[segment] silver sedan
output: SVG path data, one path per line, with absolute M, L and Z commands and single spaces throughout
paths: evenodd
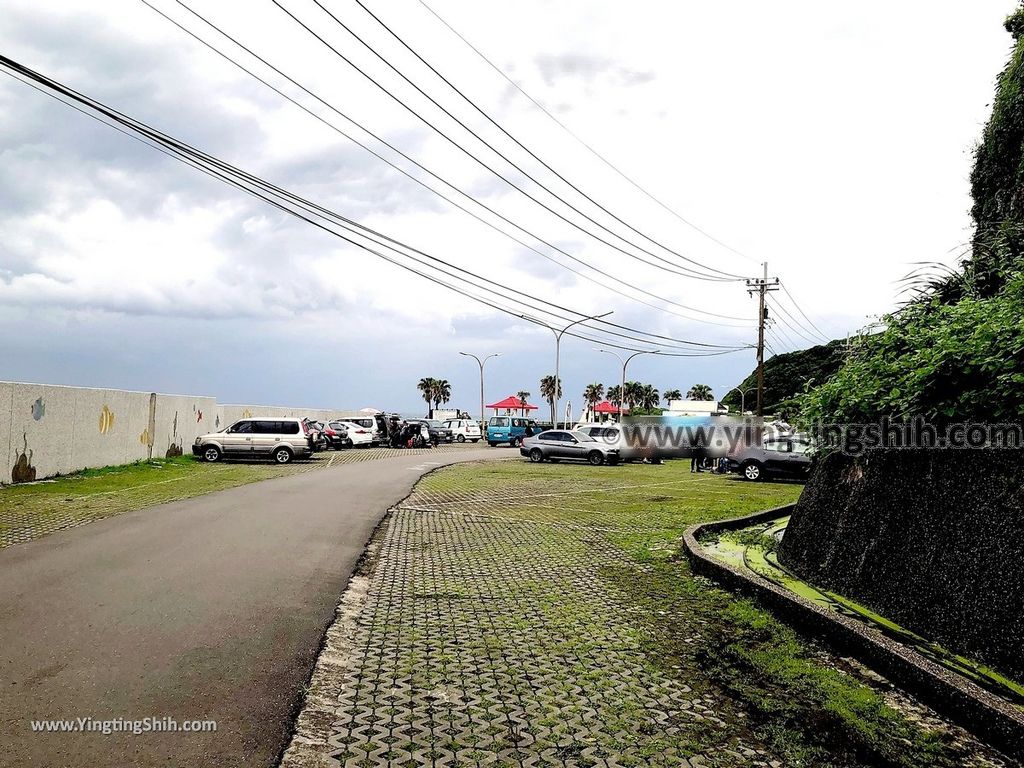
M 564 459 L 586 461 L 596 466 L 606 463 L 612 465 L 619 463 L 619 447 L 617 443 L 609 443 L 592 437 L 580 431 L 556 430 L 548 430 L 537 435 L 525 438 L 520 445 L 520 454 L 528 458 L 533 462 L 538 463 L 548 460 L 554 462 Z

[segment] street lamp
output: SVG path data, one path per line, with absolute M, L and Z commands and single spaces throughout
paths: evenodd
M 613 310 L 602 314 L 583 317 L 570 323 L 563 328 L 559 330 L 536 318 L 520 315 L 521 318 L 542 325 L 552 331 L 555 337 L 556 345 L 554 392 L 555 397 L 554 402 L 554 415 L 555 423 L 552 425 L 557 429 L 558 409 L 560 397 L 560 382 L 559 378 L 560 354 L 560 341 L 562 336 L 571 328 L 588 320 L 594 320 L 603 318 L 613 314 Z
M 723 401 L 727 395 L 732 391 L 738 391 L 741 395 L 741 417 L 745 412 L 745 393 L 757 388 L 755 387 L 750 387 L 745 390 L 741 389 L 738 387 L 733 387 L 727 391 L 725 396 L 722 397 Z
M 645 354 L 661 354 L 660 350 L 637 351 L 625 358 L 615 351 L 601 348 L 595 348 L 597 351 L 614 355 L 619 360 L 622 365 L 622 370 L 619 400 L 619 421 L 621 424 L 623 415 L 622 413 L 624 394 L 624 387 L 626 379 L 626 369 L 630 361 L 637 356 Z
M 477 361 L 480 371 L 480 403 L 481 427 L 485 423 L 484 388 L 484 364 L 492 357 L 500 356 L 500 353 L 494 353 L 485 357 L 482 359 L 473 354 L 459 351 L 459 355 L 471 357 Z

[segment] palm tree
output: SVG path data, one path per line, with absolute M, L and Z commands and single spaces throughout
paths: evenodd
M 519 401 L 525 405 L 532 393 L 522 390 L 518 392 L 517 391 L 516 396 Z M 521 412 L 524 417 L 526 413 L 525 406 Z
M 622 396 L 622 389 L 620 385 L 609 386 L 606 392 L 607 399 L 612 402 L 616 403 L 619 407 L 621 418 Z
M 625 404 L 632 409 L 640 402 L 642 389 L 642 385 L 634 381 L 627 381 L 624 386 L 622 393 L 622 398 Z
M 583 396 L 584 400 L 588 405 L 593 417 L 593 410 L 602 399 L 604 395 L 604 385 L 600 383 L 593 383 L 586 386 Z
M 433 399 L 435 405 L 435 409 L 440 407 L 441 404 L 449 402 L 451 398 L 452 390 L 450 383 L 447 380 L 442 379 L 438 380 L 434 380 Z
M 686 395 L 687 399 L 701 401 L 710 401 L 714 400 L 713 392 L 710 386 L 705 384 L 694 384 L 688 391 Z
M 555 400 L 561 398 L 562 394 L 561 381 L 557 382 L 557 395 L 556 392 L 556 384 L 554 375 L 547 375 L 542 378 L 540 382 L 540 395 L 549 403 L 551 415 L 551 423 L 555 424 Z
M 666 402 L 682 400 L 682 395 L 680 389 L 671 389 L 664 392 L 663 397 Z
M 436 384 L 436 380 L 430 377 L 425 377 L 420 379 L 417 387 L 428 406 L 428 419 L 430 415 L 430 407 L 434 400 L 434 395 Z
M 648 410 L 655 408 L 660 403 L 659 391 L 650 384 L 642 385 L 639 395 L 639 400 L 641 408 Z

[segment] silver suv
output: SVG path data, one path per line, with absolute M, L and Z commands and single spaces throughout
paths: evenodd
M 241 459 L 270 459 L 279 464 L 286 464 L 296 458 L 306 458 L 314 453 L 313 437 L 304 421 L 298 418 L 272 417 L 268 418 L 252 418 L 240 420 L 222 431 L 197 437 L 192 447 L 193 454 L 208 462 L 216 462 L 222 458 Z
M 596 466 L 606 463 L 613 465 L 618 463 L 620 458 L 618 446 L 597 440 L 584 432 L 578 431 L 548 430 L 534 436 L 524 438 L 520 447 L 520 453 L 536 463 L 546 461 L 556 462 L 562 459 L 573 459 L 586 461 Z

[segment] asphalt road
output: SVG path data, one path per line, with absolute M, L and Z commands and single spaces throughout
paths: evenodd
M 273 766 L 284 745 L 324 634 L 341 595 L 371 533 L 388 507 L 406 496 L 419 476 L 441 464 L 514 455 L 512 451 L 469 448 L 460 451 L 359 462 L 259 483 L 117 516 L 0 550 L 0 766 Z M 216 733 L 33 733 L 32 719 L 141 720 L 146 717 L 217 721 Z

